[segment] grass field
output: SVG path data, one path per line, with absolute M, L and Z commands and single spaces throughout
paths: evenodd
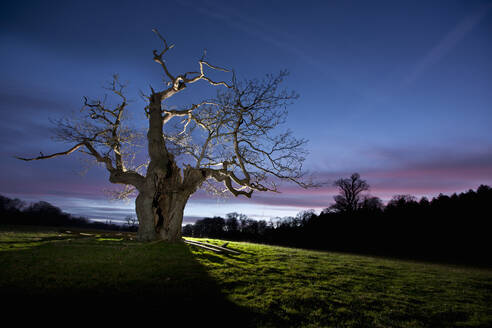
M 131 239 L 132 235 L 100 232 L 73 232 L 16 230 L 0 226 L 0 295 L 10 301 L 3 314 L 20 309 L 28 313 L 49 311 L 53 314 L 68 313 L 85 317 L 107 313 L 116 318 L 139 316 L 178 317 L 187 326 L 198 324 L 235 327 L 243 326 L 260 327 L 492 327 L 492 270 L 422 263 L 327 252 L 321 252 L 236 242 L 230 242 L 228 247 L 240 251 L 241 255 L 221 254 L 184 244 L 138 243 Z M 201 241 L 220 245 L 225 241 L 201 239 Z M 181 308 L 189 315 L 177 314 Z

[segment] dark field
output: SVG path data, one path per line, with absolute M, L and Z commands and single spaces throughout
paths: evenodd
M 273 327 L 492 327 L 492 270 L 414 262 L 337 253 L 311 251 L 231 241 L 227 247 L 240 251 L 241 255 L 221 254 L 184 244 L 140 243 L 133 240 L 131 233 L 114 233 L 91 231 L 73 231 L 6 227 L 0 229 L 0 292 L 2 299 L 10 301 L 2 307 L 4 316 L 20 313 L 27 314 L 20 321 L 35 318 L 37 322 L 50 321 L 62 315 L 69 315 L 78 320 L 102 317 L 113 322 L 138 319 L 143 322 L 157 318 L 181 320 L 184 326 L 196 325 Z M 200 239 L 222 245 L 224 241 Z

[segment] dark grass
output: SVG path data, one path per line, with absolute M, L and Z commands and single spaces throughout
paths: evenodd
M 2 231 L 0 235 L 0 293 L 3 300 L 9 301 L 1 307 L 3 314 L 15 313 L 17 318 L 26 319 L 34 317 L 40 320 L 46 317 L 48 323 L 58 316 L 67 316 L 81 320 L 100 322 L 103 317 L 112 322 L 124 322 L 130 318 L 141 317 L 143 321 L 166 320 L 176 318 L 191 325 L 210 322 L 217 326 L 236 326 L 236 319 L 245 317 L 238 326 L 245 326 L 253 316 L 225 298 L 217 284 L 208 274 L 185 244 L 141 243 L 130 240 L 129 234 L 96 232 L 88 236 L 85 230 L 81 236 L 78 232 L 66 233 L 44 231 L 28 232 L 10 232 Z M 232 318 L 224 317 L 222 313 L 232 313 Z M 190 314 L 183 317 L 182 310 Z
M 177 318 L 185 326 L 199 325 L 271 327 L 492 327 L 492 271 L 467 267 L 443 265 L 260 245 L 230 242 L 228 247 L 240 250 L 240 255 L 219 254 L 183 244 L 139 243 L 131 239 L 133 235 L 102 232 L 62 233 L 55 231 L 14 231 L 4 228 L 0 233 L 0 291 L 2 299 L 10 300 L 8 306 L 3 308 L 4 314 L 20 310 L 24 313 L 37 313 L 36 318 L 53 318 L 64 313 L 80 319 L 95 318 L 102 314 L 113 320 L 132 318 Z M 224 241 L 207 240 L 218 245 Z

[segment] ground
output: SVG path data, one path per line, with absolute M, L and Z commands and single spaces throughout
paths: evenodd
M 68 231 L 64 229 L 23 229 L 3 227 L 0 232 L 0 295 L 11 300 L 9 307 L 12 311 L 16 309 L 70 313 L 86 316 L 109 312 L 116 317 L 137 315 L 142 310 L 159 315 L 177 316 L 187 323 L 212 323 L 218 326 L 295 327 L 492 327 L 492 270 L 458 266 L 443 265 L 337 253 L 314 251 L 230 241 L 227 248 L 238 250 L 241 254 L 217 253 L 187 244 L 143 243 L 135 241 L 133 234 L 86 231 Z M 226 241 L 207 239 L 195 239 L 207 243 L 222 245 Z M 184 315 L 173 312 L 184 309 Z

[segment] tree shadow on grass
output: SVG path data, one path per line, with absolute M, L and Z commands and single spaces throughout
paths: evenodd
M 256 314 L 231 302 L 220 290 L 219 286 L 208 274 L 203 265 L 198 262 L 188 247 L 183 244 L 172 245 L 163 243 L 149 244 L 132 243 L 127 245 L 130 250 L 120 248 L 110 253 L 95 240 L 92 245 L 94 261 L 81 263 L 71 257 L 77 257 L 77 249 L 72 253 L 70 249 L 71 245 L 51 245 L 28 249 L 5 252 L 0 255 L 0 262 L 5 270 L 0 276 L 0 294 L 7 304 L 3 305 L 2 313 L 17 317 L 17 321 L 55 322 L 62 317 L 73 319 L 69 322 L 99 323 L 103 322 L 124 323 L 135 321 L 141 323 L 154 322 L 168 326 L 178 326 L 255 327 Z M 10 279 L 9 274 L 26 275 Z M 109 255 L 117 257 L 104 261 Z M 116 252 L 128 252 L 118 256 Z M 25 267 L 20 270 L 19 265 Z

